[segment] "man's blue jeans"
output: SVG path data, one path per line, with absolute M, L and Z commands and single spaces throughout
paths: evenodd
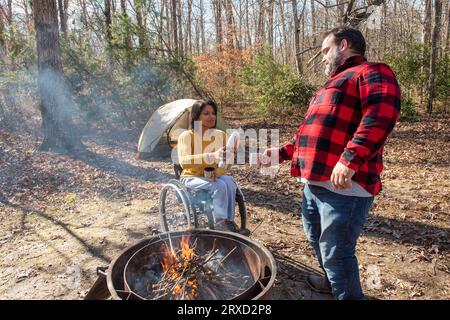
M 315 251 L 321 266 L 324 270 L 332 289 L 333 294 L 338 300 L 351 299 L 364 299 L 359 276 L 358 263 L 355 253 L 356 243 L 366 221 L 370 207 L 373 201 L 373 197 L 356 197 L 340 195 L 322 187 L 306 184 L 303 191 L 302 216 L 303 226 L 307 237 Z

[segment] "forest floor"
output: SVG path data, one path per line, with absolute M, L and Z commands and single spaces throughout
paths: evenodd
M 96 280 L 96 266 L 106 266 L 123 249 L 148 236 L 159 227 L 158 206 L 159 192 L 163 183 L 173 177 L 172 165 L 169 160 L 148 162 L 134 159 L 139 132 L 130 133 L 125 140 L 105 132 L 101 137 L 87 136 L 83 141 L 89 151 L 75 157 L 38 151 L 40 139 L 28 134 L 0 128 L 0 299 L 82 299 Z M 367 223 L 357 246 L 361 279 L 365 293 L 374 299 L 450 299 L 450 136 L 448 116 L 435 116 L 416 122 L 399 122 L 388 140 L 385 150 L 385 169 L 382 176 L 383 190 L 375 200 Z M 284 163 L 275 178 L 260 175 L 256 169 L 246 165 L 235 166 L 231 171 L 244 193 L 249 214 L 249 230 L 256 230 L 250 237 L 268 248 L 276 258 L 278 271 L 272 294 L 272 299 L 332 299 L 327 295 L 317 294 L 309 290 L 304 280 L 307 274 L 319 272 L 319 266 L 303 232 L 301 220 L 299 216 L 302 186 L 289 176 L 289 165 Z M 236 114 L 227 118 L 232 127 L 280 129 L 281 141 L 287 141 L 296 131 L 298 123 L 269 123 Z

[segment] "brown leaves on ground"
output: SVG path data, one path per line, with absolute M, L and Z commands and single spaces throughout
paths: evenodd
M 117 143 L 105 143 L 106 139 L 87 138 L 83 141 L 87 146 L 87 152 L 73 156 L 52 154 L 38 151 L 39 140 L 34 137 L 0 129 L 0 297 L 5 298 L 81 298 L 95 281 L 95 267 L 105 264 L 123 248 L 151 234 L 151 230 L 159 228 L 157 207 L 160 188 L 164 182 L 173 177 L 171 163 L 167 161 L 150 162 L 135 160 L 134 155 L 138 137 L 133 135 L 128 141 Z M 388 140 L 385 151 L 382 193 L 376 198 L 367 224 L 358 245 L 361 280 L 365 291 L 371 297 L 397 299 L 442 299 L 450 296 L 450 259 L 449 255 L 450 189 L 449 116 L 436 116 L 416 122 L 400 122 Z M 326 299 L 330 296 L 316 295 L 306 287 L 304 280 L 306 274 L 319 272 L 319 266 L 303 232 L 299 215 L 302 187 L 289 174 L 289 165 L 284 163 L 275 178 L 260 175 L 258 170 L 247 165 L 235 166 L 231 171 L 244 193 L 249 216 L 249 229 L 254 231 L 251 237 L 264 244 L 276 257 L 279 271 L 273 293 L 275 299 Z M 237 115 L 230 115 L 228 120 L 232 127 L 279 129 L 281 141 L 287 141 L 295 134 L 298 123 L 269 123 Z M 77 279 L 71 271 L 81 269 L 78 288 L 75 284 Z

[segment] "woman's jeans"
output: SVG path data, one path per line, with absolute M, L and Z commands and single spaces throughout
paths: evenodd
M 373 201 L 373 197 L 357 197 L 340 195 L 321 187 L 305 184 L 303 192 L 302 215 L 303 226 L 307 237 L 315 251 L 320 265 L 324 270 L 332 288 L 333 295 L 339 300 L 350 299 L 364 299 L 359 276 L 358 263 L 355 253 L 356 243 L 366 221 L 370 207 Z
M 220 219 L 225 219 L 234 221 L 235 211 L 235 201 L 237 185 L 232 176 L 224 175 L 217 177 L 215 182 L 207 178 L 201 177 L 185 177 L 181 178 L 181 182 L 190 188 L 207 190 L 212 193 L 214 211 L 213 213 L 215 220 Z

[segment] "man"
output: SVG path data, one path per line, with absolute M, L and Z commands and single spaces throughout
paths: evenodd
M 308 284 L 316 291 L 332 293 L 337 299 L 364 299 L 359 276 L 357 259 L 355 255 L 356 242 L 362 230 L 374 197 L 381 190 L 380 174 L 382 170 L 382 151 L 388 135 L 392 130 L 398 118 L 400 110 L 400 90 L 394 74 L 387 64 L 368 62 L 364 57 L 366 47 L 364 38 L 360 31 L 349 27 L 338 27 L 325 34 L 321 50 L 326 73 L 329 77 L 325 85 L 316 92 L 311 101 L 304 120 L 294 138 L 281 148 L 266 149 L 265 154 L 273 159 L 265 166 L 270 166 L 275 161 L 291 160 L 291 175 L 296 177 L 305 184 L 303 192 L 302 215 L 303 227 L 308 239 L 315 251 L 319 262 L 325 272 L 326 278 L 310 275 L 307 279 Z

